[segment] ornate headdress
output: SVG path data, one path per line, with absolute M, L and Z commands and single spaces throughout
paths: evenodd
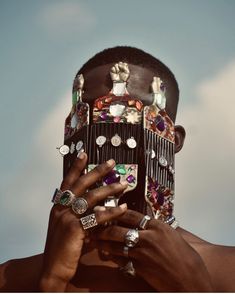
M 82 100 L 84 80 L 83 75 L 78 75 L 75 80 L 75 91 L 73 95 L 73 102 L 72 109 L 65 122 L 65 131 L 64 144 L 59 149 L 60 153 L 65 156 L 64 165 L 64 174 L 66 174 L 76 156 L 82 151 L 86 151 L 88 155 L 88 161 L 87 172 L 99 164 L 111 158 L 116 161 L 116 167 L 97 185 L 107 185 L 121 180 L 125 180 L 130 184 L 124 193 L 137 189 L 138 199 L 128 199 L 128 193 L 119 198 L 109 197 L 103 205 L 113 206 L 125 199 L 129 208 L 140 210 L 144 208 L 145 212 L 156 218 L 168 223 L 173 220 L 174 174 L 174 150 L 175 142 L 174 124 L 165 111 L 166 103 L 165 91 L 166 87 L 159 77 L 154 77 L 151 85 L 153 98 L 152 105 L 144 106 L 141 100 L 129 95 L 126 86 L 130 73 L 127 63 L 120 62 L 111 67 L 110 74 L 114 86 L 107 95 L 95 99 L 91 107 Z M 142 204 L 140 209 L 138 205 L 139 200 Z

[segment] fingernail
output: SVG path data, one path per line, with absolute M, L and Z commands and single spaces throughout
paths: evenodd
M 105 211 L 106 209 L 106 207 L 104 206 L 95 206 L 93 209 L 93 211 Z
M 82 160 L 83 159 L 85 158 L 85 152 L 81 152 L 78 157 L 78 158 Z
M 112 159 L 111 159 L 106 162 L 109 167 L 110 165 L 110 167 L 115 165 L 115 161 Z
M 125 180 L 126 181 L 120 181 L 120 184 L 124 186 L 127 186 L 128 184 L 129 183 Z
M 124 203 L 118 206 L 123 210 L 126 210 L 127 209 L 127 205 L 128 204 Z

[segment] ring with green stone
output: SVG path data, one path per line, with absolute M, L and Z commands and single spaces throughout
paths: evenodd
M 76 198 L 72 191 L 68 190 L 62 191 L 58 189 L 56 189 L 56 190 L 53 197 L 52 202 L 55 204 L 60 204 L 66 206 L 71 206 L 73 202 Z

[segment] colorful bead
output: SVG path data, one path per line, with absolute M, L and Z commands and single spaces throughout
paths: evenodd
M 126 172 L 125 165 L 123 164 L 117 164 L 116 167 L 117 172 L 122 175 L 126 175 L 127 171 Z
M 114 170 L 110 171 L 103 179 L 103 182 L 107 185 L 109 185 L 113 183 L 116 183 L 120 181 L 120 175 Z
M 137 109 L 137 110 L 141 111 L 143 104 L 139 101 L 137 99 L 136 104 L 137 105 L 135 105 Z
M 134 183 L 136 179 L 135 178 L 133 175 L 129 175 L 126 179 L 128 183 Z
M 162 132 L 163 131 L 165 130 L 165 123 L 163 118 L 161 117 L 163 116 L 158 115 L 155 120 L 155 123 L 158 130 Z

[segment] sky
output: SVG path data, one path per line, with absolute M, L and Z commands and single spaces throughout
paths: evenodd
M 55 188 L 60 184 L 62 176 L 62 159 L 55 148 L 63 143 L 63 124 L 71 106 L 71 89 L 74 76 L 83 63 L 95 54 L 105 48 L 120 45 L 128 45 L 140 48 L 160 59 L 174 72 L 180 87 L 180 101 L 177 122 L 185 127 L 187 134 L 184 148 L 176 157 L 176 189 L 175 214 L 182 227 L 215 244 L 235 245 L 233 219 L 235 203 L 234 173 L 235 159 L 234 155 L 235 139 L 233 132 L 235 125 L 234 109 L 235 105 L 235 47 L 234 20 L 235 4 L 234 0 L 175 0 L 149 0 L 145 1 L 133 0 L 103 0 L 95 1 L 65 0 L 34 0 L 0 0 L 0 120 L 1 124 L 0 181 L 0 263 L 9 259 L 24 257 L 42 252 L 44 247 L 49 213 L 51 206 L 50 200 Z

